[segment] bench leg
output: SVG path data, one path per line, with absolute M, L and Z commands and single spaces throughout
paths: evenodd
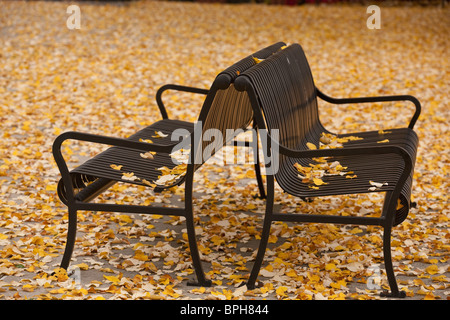
M 187 232 L 188 236 L 189 248 L 191 255 L 192 260 L 194 269 L 196 273 L 196 280 L 186 283 L 190 286 L 198 286 L 209 287 L 213 284 L 210 280 L 206 279 L 201 262 L 196 239 L 195 230 L 192 211 L 188 215 L 187 213 L 186 220 Z
M 247 288 L 250 290 L 254 289 L 259 272 L 262 265 L 270 233 L 272 218 L 274 199 L 274 180 L 273 176 L 267 176 L 267 191 L 266 210 L 263 227 L 262 233 L 257 254 L 249 279 L 247 283 Z
M 391 291 L 385 291 L 380 294 L 380 296 L 385 297 L 403 298 L 406 297 L 406 293 L 404 291 L 400 291 L 397 284 L 392 261 L 391 246 L 391 240 L 392 222 L 388 221 L 393 221 L 396 211 L 396 207 L 397 199 L 393 199 L 392 192 L 386 192 L 383 208 L 383 214 L 386 218 L 388 222 L 384 227 L 383 234 L 383 251 L 384 263 L 388 281 Z M 392 216 L 388 213 L 393 212 Z
M 259 154 L 258 133 L 256 124 L 256 120 L 253 125 L 255 132 L 253 136 L 253 150 L 255 162 L 254 167 L 255 165 L 255 172 L 258 186 L 260 199 L 265 199 L 266 195 L 263 181 L 261 173 L 260 160 Z
M 67 269 L 69 266 L 75 243 L 76 238 L 77 220 L 77 210 L 69 208 L 68 213 L 68 226 L 67 237 L 64 254 L 60 266 L 62 268 Z
M 198 286 L 209 287 L 213 284 L 210 280 L 206 279 L 201 262 L 197 242 L 194 223 L 193 210 L 193 172 L 190 172 L 189 167 L 185 184 L 185 212 L 186 224 L 188 239 L 189 248 L 192 260 L 193 265 L 196 275 L 196 281 L 189 281 L 187 284 L 190 286 Z
M 385 268 L 388 280 L 389 285 L 391 290 L 390 292 L 386 291 L 383 292 L 379 295 L 383 297 L 406 298 L 406 294 L 404 291 L 400 291 L 398 287 L 395 275 L 392 261 L 391 248 L 391 227 L 385 227 L 383 237 L 383 251 Z
M 258 153 L 256 153 L 255 158 L 255 171 L 258 187 L 259 191 L 259 195 L 260 199 L 265 199 L 266 197 L 266 195 L 263 181 L 261 173 L 260 163 L 259 161 L 259 157 Z

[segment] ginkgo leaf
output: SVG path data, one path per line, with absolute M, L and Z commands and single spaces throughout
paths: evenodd
M 308 142 L 306 143 L 308 148 L 311 150 L 316 150 L 317 148 L 317 146 L 315 144 Z
M 144 153 L 140 153 L 140 155 L 142 158 L 149 159 L 154 159 L 154 154 L 156 154 L 156 152 L 149 151 L 149 152 Z
M 123 165 L 119 165 L 111 164 L 110 167 L 115 170 L 122 170 L 120 169 L 124 166 Z
M 140 179 L 136 176 L 135 176 L 133 172 L 124 172 L 122 175 L 122 179 L 125 180 L 134 181 Z
M 154 142 L 150 139 L 143 139 L 141 138 L 140 137 L 139 142 L 152 143 Z
M 118 277 L 114 276 L 109 276 L 103 275 L 104 278 L 109 281 L 113 283 L 113 284 L 117 284 L 121 281 L 120 280 Z
M 168 134 L 165 134 L 160 131 L 155 131 L 155 135 L 154 135 L 151 137 L 158 138 L 163 138 L 168 136 Z
M 322 179 L 317 178 L 313 178 L 313 181 L 316 186 L 319 186 L 328 184 L 329 183 L 325 183 Z
M 371 181 L 368 182 L 373 186 L 377 188 L 380 188 L 385 185 L 389 185 L 388 184 L 387 182 L 382 183 Z
M 257 64 L 263 61 L 265 59 L 262 59 L 252 56 L 254 62 Z
M 60 24 L 49 23 L 52 11 L 65 12 L 67 3 L 3 1 L 0 6 L 10 25 L 19 27 L 3 31 L 0 66 L 8 78 L 0 84 L 0 109 L 2 120 L 0 147 L 0 299 L 40 300 L 239 299 L 321 299 L 378 300 L 378 292 L 389 287 L 380 258 L 383 241 L 382 230 L 371 226 L 351 227 L 335 224 L 298 224 L 279 221 L 271 225 L 272 242 L 265 252 L 264 266 L 257 280 L 265 282 L 249 292 L 238 288 L 248 277 L 248 266 L 256 258 L 255 244 L 261 237 L 262 216 L 251 212 L 260 209 L 263 202 L 254 196 L 258 189 L 252 163 L 222 166 L 207 162 L 196 172 L 193 205 L 201 259 L 208 265 L 207 275 L 216 287 L 192 291 L 184 286 L 186 279 L 194 275 L 184 218 L 103 212 L 77 212 L 79 230 L 69 273 L 62 270 L 52 275 L 54 265 L 59 263 L 66 242 L 67 208 L 61 204 L 55 189 L 61 177 L 51 151 L 54 139 L 63 132 L 77 130 L 93 133 L 131 137 L 143 128 L 149 143 L 171 138 L 155 134 L 160 128 L 163 135 L 177 128 L 176 120 L 168 127 L 146 127 L 160 121 L 160 114 L 152 98 L 159 86 L 176 81 L 183 85 L 210 86 L 218 72 L 261 48 L 262 41 L 268 44 L 281 40 L 271 24 L 247 17 L 266 17 L 267 7 L 250 4 L 235 7 L 148 1 L 136 1 L 126 6 L 108 6 L 108 15 L 98 15 L 99 5 L 83 5 L 80 30 L 69 30 L 66 41 L 62 41 Z M 449 139 L 445 139 L 448 129 L 449 86 L 442 57 L 448 46 L 441 36 L 448 33 L 447 10 L 430 10 L 429 5 L 417 7 L 383 7 L 383 17 L 391 23 L 383 31 L 384 44 L 373 51 L 373 38 L 360 30 L 361 19 L 348 19 L 344 17 L 361 15 L 361 7 L 336 4 L 334 8 L 299 6 L 270 8 L 270 15 L 287 40 L 294 41 L 295 21 L 306 15 L 312 21 L 323 21 L 325 9 L 333 12 L 333 29 L 315 28 L 313 24 L 302 24 L 302 46 L 310 61 L 312 74 L 318 73 L 329 94 L 344 97 L 418 92 L 423 109 L 414 130 L 420 141 L 415 167 L 412 193 L 417 206 L 410 208 L 407 219 L 392 234 L 392 256 L 401 289 L 412 300 L 445 300 L 448 296 L 448 223 L 450 219 L 446 198 Z M 369 132 L 370 142 L 391 140 L 407 128 L 411 114 L 402 101 L 381 103 L 338 105 L 319 102 L 320 121 L 329 131 L 345 133 L 341 136 L 324 132 L 315 143 L 316 149 L 343 148 L 363 138 L 350 132 Z M 305 201 L 276 189 L 277 204 L 282 212 L 379 216 L 384 196 L 385 185 L 379 188 L 367 183 L 374 193 L 311 198 Z M 134 172 L 135 180 L 144 186 L 119 182 L 103 193 L 98 200 L 117 204 L 172 207 L 182 205 L 185 195 L 185 185 L 158 193 L 147 188 L 157 185 Z M 316 188 L 313 178 L 328 182 L 347 179 L 363 179 L 349 162 L 336 163 L 329 157 L 299 160 L 304 172 L 292 167 L 296 182 L 313 194 Z M 170 118 L 192 123 L 196 121 L 206 96 L 175 91 L 164 96 Z M 67 161 L 75 166 L 105 151 L 102 144 L 71 142 L 61 148 Z M 233 32 L 233 24 L 217 24 L 230 18 L 245 22 L 253 37 L 244 32 Z M 109 164 L 121 165 L 120 158 L 107 160 L 106 168 L 122 177 L 126 165 L 115 171 Z M 341 33 L 350 36 L 361 50 L 341 45 Z M 171 154 L 174 164 L 189 163 L 189 154 Z M 124 28 L 123 16 L 132 16 L 137 28 Z M 384 61 L 378 69 L 366 63 L 368 57 Z M 198 46 L 201 34 L 207 34 L 216 40 Z M 426 66 L 427 72 L 418 77 L 411 66 Z M 143 159 L 136 150 L 138 161 L 161 167 L 155 160 Z M 413 29 L 404 28 L 405 16 L 416 23 Z M 143 38 L 142 28 L 150 15 L 153 28 L 147 28 Z M 103 32 L 86 32 L 83 17 L 90 17 L 88 29 Z M 161 177 L 172 172 L 172 164 L 166 171 L 158 171 Z M 184 171 L 181 166 L 174 175 L 179 180 Z M 377 284 L 380 289 L 368 290 L 368 283 Z M 186 17 L 201 17 L 194 25 Z M 70 45 L 81 33 L 83 41 Z M 229 153 L 248 149 L 231 147 Z M 148 45 L 148 39 L 156 40 L 157 46 Z M 218 243 L 216 251 L 210 238 Z

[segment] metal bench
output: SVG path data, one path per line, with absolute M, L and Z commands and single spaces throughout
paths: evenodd
M 224 132 L 228 129 L 246 129 L 253 119 L 252 109 L 247 95 L 234 89 L 233 82 L 237 75 L 255 64 L 255 58 L 264 59 L 282 47 L 285 43 L 276 43 L 245 58 L 223 71 L 216 77 L 209 90 L 176 85 L 165 85 L 157 91 L 156 100 L 162 116 L 161 120 L 143 129 L 126 139 L 78 132 L 66 132 L 57 137 L 53 145 L 53 154 L 61 174 L 57 190 L 60 199 L 68 208 L 68 229 L 66 246 L 61 264 L 61 268 L 68 269 L 75 242 L 77 225 L 77 211 L 82 210 L 184 216 L 186 220 L 189 247 L 197 280 L 196 285 L 209 286 L 211 282 L 206 279 L 200 260 L 194 227 L 192 198 L 194 173 L 208 158 L 202 158 L 198 161 L 194 161 L 194 154 L 202 154 L 207 145 L 198 140 L 193 123 L 173 119 L 169 119 L 162 98 L 163 93 L 168 90 L 174 90 L 206 95 L 197 123 L 202 123 L 202 134 L 212 127 Z M 119 181 L 125 183 L 148 186 L 157 192 L 184 183 L 185 187 L 184 208 L 141 205 L 126 205 L 113 203 L 91 202 L 98 196 Z M 76 140 L 112 146 L 70 171 L 61 151 L 61 145 L 67 140 Z M 179 145 L 179 141 L 172 141 L 171 136 L 177 129 L 183 129 L 188 135 L 184 140 L 186 145 L 192 145 L 188 162 L 180 174 L 171 182 L 161 185 L 154 185 L 161 173 L 160 168 L 165 166 L 170 170 L 181 164 L 174 161 L 170 155 Z M 231 142 L 238 145 L 233 136 L 228 138 L 224 133 L 222 141 L 215 141 L 216 149 Z M 260 190 L 264 190 L 259 169 L 259 160 L 256 159 L 255 169 Z M 154 138 L 155 132 L 160 132 L 158 139 Z
M 390 244 L 392 227 L 401 223 L 409 213 L 413 173 L 418 143 L 418 137 L 412 129 L 419 116 L 421 107 L 417 99 L 408 95 L 362 98 L 336 99 L 327 96 L 316 88 L 306 57 L 300 45 L 294 44 L 269 57 L 241 74 L 234 82 L 237 90 L 248 92 L 259 130 L 268 130 L 269 143 L 263 146 L 273 159 L 264 163 L 275 163 L 278 156 L 279 169 L 267 175 L 267 203 L 261 240 L 256 259 L 247 284 L 249 288 L 253 288 L 262 264 L 269 236 L 272 221 L 316 222 L 323 223 L 373 225 L 384 227 L 383 246 L 385 268 L 391 291 L 381 294 L 392 297 L 404 297 L 405 293 L 398 289 L 392 264 Z M 348 134 L 333 134 L 324 128 L 319 118 L 317 97 L 335 104 L 409 100 L 414 103 L 416 109 L 408 127 L 381 131 L 360 132 Z M 315 214 L 297 214 L 274 212 L 274 182 L 275 178 L 282 190 L 290 194 L 304 199 L 322 196 L 376 192 L 386 192 L 381 217 L 327 215 Z

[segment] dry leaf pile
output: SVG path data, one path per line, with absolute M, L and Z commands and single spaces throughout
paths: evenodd
M 381 7 L 381 30 L 366 29 L 366 6 L 304 6 L 228 5 L 139 1 L 123 5 L 81 3 L 81 30 L 70 30 L 66 27 L 67 3 L 0 1 L 0 299 L 379 299 L 377 287 L 386 287 L 381 247 L 382 233 L 375 227 L 274 223 L 260 279 L 262 287 L 251 291 L 239 286 L 249 274 L 260 234 L 265 201 L 253 198 L 257 191 L 252 164 L 215 166 L 208 163 L 196 173 L 195 210 L 200 251 L 213 288 L 185 287 L 186 281 L 193 273 L 187 248 L 187 239 L 182 218 L 132 215 L 103 212 L 79 212 L 78 236 L 70 275 L 58 268 L 65 243 L 67 212 L 55 193 L 59 174 L 51 153 L 52 143 L 59 133 L 70 130 L 125 137 L 160 118 L 154 97 L 157 88 L 168 82 L 207 88 L 216 74 L 230 64 L 260 48 L 278 41 L 301 43 L 310 62 L 317 86 L 328 95 L 339 97 L 402 94 L 412 94 L 422 102 L 423 112 L 415 128 L 420 137 L 413 197 L 419 206 L 412 209 L 408 219 L 393 231 L 393 257 L 400 286 L 411 299 L 449 299 L 449 141 L 448 136 L 449 100 L 449 9 L 434 7 Z M 393 128 L 406 125 L 414 109 L 409 103 L 333 106 L 320 102 L 322 120 L 329 130 L 340 133 Z M 379 215 L 382 195 L 326 197 L 306 203 L 278 192 L 277 205 L 286 212 L 302 212 L 350 215 Z M 184 195 L 182 186 L 154 195 L 150 188 L 118 184 L 101 199 L 121 203 L 159 203 L 177 206 Z M 190 94 L 169 94 L 165 95 L 170 117 L 195 121 L 203 100 Z M 72 166 L 104 149 L 102 145 L 72 143 L 64 146 L 64 153 Z M 334 162 L 324 169 L 339 174 L 350 171 Z M 311 177 L 313 187 L 320 187 L 320 177 Z M 120 163 L 111 163 L 116 170 L 121 170 Z M 131 173 L 125 173 L 125 179 L 135 179 Z M 142 153 L 141 157 L 152 157 L 152 153 Z

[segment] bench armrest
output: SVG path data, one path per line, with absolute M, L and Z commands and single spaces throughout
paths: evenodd
M 125 139 L 91 134 L 73 131 L 69 131 L 58 136 L 53 143 L 52 150 L 55 161 L 60 171 L 64 185 L 65 184 L 67 196 L 69 201 L 74 201 L 74 191 L 70 177 L 69 169 L 61 151 L 61 147 L 64 141 L 69 140 L 76 140 L 109 145 L 129 148 L 143 151 L 144 152 L 151 151 L 167 153 L 171 153 L 176 144 L 166 145 L 162 145 L 150 143 L 133 141 Z
M 294 158 L 306 158 L 342 156 L 348 156 L 384 154 L 397 154 L 401 156 L 405 164 L 404 172 L 410 172 L 413 167 L 412 159 L 408 152 L 402 147 L 393 145 L 385 146 L 375 146 L 351 147 L 345 148 L 323 149 L 304 150 L 292 149 L 278 143 L 278 140 L 273 138 L 268 132 L 266 144 L 270 142 L 270 150 L 271 154 L 277 150 L 281 154 Z
M 416 108 L 415 112 L 410 122 L 408 127 L 412 130 L 420 114 L 421 110 L 421 105 L 418 99 L 410 95 L 405 95 L 383 96 L 366 97 L 348 98 L 333 98 L 328 96 L 322 92 L 317 88 L 316 89 L 317 95 L 322 99 L 330 103 L 338 104 L 361 103 L 381 102 L 398 101 L 409 101 L 413 102 Z
M 156 101 L 161 113 L 163 119 L 168 119 L 168 115 L 166 109 L 162 100 L 162 96 L 163 92 L 169 90 L 173 90 L 187 92 L 200 94 L 204 94 L 205 95 L 209 93 L 209 90 L 205 89 L 198 88 L 186 86 L 172 84 L 168 84 L 159 88 L 156 94 Z
M 173 148 L 177 144 L 163 145 L 143 142 L 133 141 L 127 139 L 84 133 L 80 132 L 70 131 L 62 134 L 57 137 L 54 142 L 53 147 L 53 152 L 60 150 L 60 147 L 64 141 L 69 140 L 76 140 L 108 145 L 124 147 L 144 151 L 150 151 L 167 153 L 171 153 Z

